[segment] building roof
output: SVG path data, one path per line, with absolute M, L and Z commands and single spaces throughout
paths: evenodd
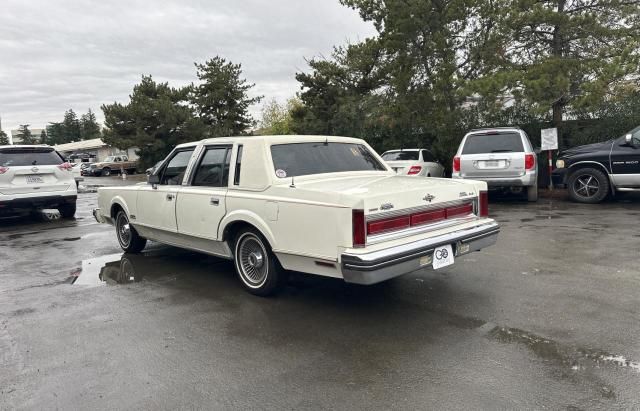
M 56 145 L 54 146 L 57 151 L 65 152 L 70 151 L 85 150 L 101 148 L 107 145 L 100 138 L 94 139 L 81 141 Z

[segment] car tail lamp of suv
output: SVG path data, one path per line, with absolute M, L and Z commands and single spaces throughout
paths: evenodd
M 72 171 L 73 167 L 71 163 L 66 162 L 59 165 L 58 166 L 59 169 L 65 171 Z
M 5 174 L 9 169 L 8 167 L 0 166 L 0 175 Z
M 479 192 L 478 203 L 478 215 L 481 217 L 488 217 L 489 215 L 488 196 L 488 192 L 486 191 L 481 191 Z
M 422 167 L 420 166 L 413 166 L 409 169 L 408 174 L 409 175 L 416 175 L 420 173 L 422 169 Z
M 534 154 L 525 154 L 525 169 L 528 170 L 533 170 L 535 167 L 536 163 L 536 159 Z
M 459 156 L 455 156 L 453 159 L 453 172 L 460 172 L 460 158 Z

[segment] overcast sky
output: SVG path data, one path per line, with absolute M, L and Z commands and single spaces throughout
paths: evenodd
M 91 108 L 102 122 L 101 103 L 128 102 L 128 96 L 143 72 L 177 87 L 196 80 L 193 62 L 202 62 L 217 54 L 242 65 L 245 78 L 256 85 L 253 93 L 282 101 L 295 94 L 300 88 L 294 78 L 295 72 L 308 69 L 304 58 L 330 54 L 333 46 L 362 40 L 375 34 L 372 26 L 361 21 L 357 13 L 339 4 L 338 0 L 112 0 L 105 1 L 55 0 L 3 0 L 0 15 L 0 113 L 3 129 L 7 131 L 25 123 L 31 124 L 32 128 L 40 128 L 52 121 L 61 121 L 65 110 L 72 107 L 79 115 Z M 259 114 L 261 106 L 251 108 L 255 118 Z

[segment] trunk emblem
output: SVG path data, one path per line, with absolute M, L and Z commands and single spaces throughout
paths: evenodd
M 390 203 L 385 203 L 380 206 L 380 210 L 389 210 L 394 208 L 394 205 Z
M 32 167 L 31 170 L 33 173 L 37 173 L 39 170 L 39 168 L 37 167 Z
M 436 198 L 436 197 L 430 194 L 428 194 L 422 199 L 430 203 L 432 201 Z

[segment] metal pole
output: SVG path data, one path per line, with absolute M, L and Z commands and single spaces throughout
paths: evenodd
M 548 163 L 549 183 L 550 181 L 549 187 L 552 192 L 553 190 L 553 186 L 552 173 L 553 161 L 552 150 L 548 150 Z

